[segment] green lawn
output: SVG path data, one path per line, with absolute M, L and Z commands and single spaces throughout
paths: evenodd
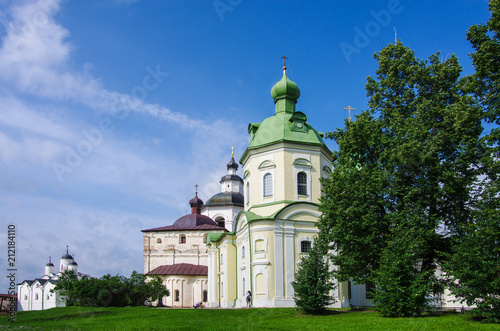
M 434 316 L 429 316 L 418 318 L 382 318 L 378 313 L 372 312 L 341 310 L 332 310 L 326 315 L 319 316 L 305 315 L 291 308 L 261 309 L 161 309 L 143 307 L 121 308 L 89 308 L 67 307 L 50 309 L 45 311 L 19 312 L 14 323 L 8 321 L 8 316 L 0 316 L 0 329 L 47 330 L 206 330 L 308 330 L 485 330 L 500 329 L 500 324 L 486 324 L 474 321 L 467 315 L 451 313 Z

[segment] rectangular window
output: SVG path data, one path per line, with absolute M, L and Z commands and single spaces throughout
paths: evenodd
M 263 239 L 259 239 L 255 241 L 255 252 L 265 252 L 265 241 Z
M 308 253 L 311 248 L 311 242 L 309 241 L 301 241 L 301 253 Z

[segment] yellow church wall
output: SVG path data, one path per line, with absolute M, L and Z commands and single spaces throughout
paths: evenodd
M 297 144 L 282 143 L 276 145 L 271 149 L 261 148 L 253 151 L 245 161 L 244 171 L 245 187 L 250 182 L 250 189 L 244 193 L 251 198 L 245 202 L 245 210 L 249 210 L 263 216 L 270 215 L 284 207 L 289 203 L 295 201 L 305 201 L 319 203 L 319 199 L 321 195 L 321 185 L 319 178 L 326 176 L 323 169 L 326 167 L 331 169 L 331 155 L 325 155 L 325 149 L 319 146 L 304 146 Z M 303 170 L 308 176 L 308 182 L 307 195 L 297 195 L 296 173 Z M 268 172 L 273 175 L 273 196 L 269 197 L 263 197 L 263 175 Z M 299 165 L 293 163 L 298 159 L 304 159 L 309 162 L 309 166 Z
M 275 263 L 274 220 L 270 220 L 266 221 L 261 221 L 250 223 L 250 237 L 252 244 L 251 250 L 252 272 L 252 281 L 253 293 L 255 301 L 254 305 L 259 306 L 259 300 L 272 300 L 275 296 L 275 290 L 274 286 L 276 274 Z M 264 241 L 263 245 L 258 244 L 259 241 Z M 263 247 L 263 250 L 258 249 Z
M 234 236 L 229 235 L 225 236 L 219 247 L 221 256 L 220 273 L 221 298 L 221 307 L 233 307 L 237 292 L 237 284 L 235 281 L 237 271 L 235 267 L 237 264 L 237 258 L 235 245 L 235 240 Z

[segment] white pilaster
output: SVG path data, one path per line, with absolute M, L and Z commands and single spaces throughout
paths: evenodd
M 283 230 L 280 222 L 276 221 L 276 227 L 274 231 L 275 253 L 274 261 L 275 267 L 275 292 L 276 294 L 275 299 L 284 299 L 284 288 L 283 283 L 284 267 L 283 244 Z
M 295 228 L 285 228 L 285 240 L 286 262 L 286 299 L 293 299 L 294 292 L 293 287 L 291 283 L 294 281 L 295 265 L 295 253 L 294 236 Z

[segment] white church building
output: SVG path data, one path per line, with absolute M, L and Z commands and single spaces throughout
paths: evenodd
M 78 272 L 78 265 L 72 256 L 68 252 L 68 247 L 65 253 L 60 259 L 59 268 L 59 272 L 55 273 L 55 267 L 50 258 L 49 261 L 45 266 L 44 275 L 33 280 L 24 280 L 22 283 L 18 284 L 18 311 L 44 310 L 56 307 L 65 307 L 65 298 L 57 292 L 51 292 L 55 287 L 63 271 L 74 271 L 80 279 L 83 277 L 91 277 L 88 275 Z

